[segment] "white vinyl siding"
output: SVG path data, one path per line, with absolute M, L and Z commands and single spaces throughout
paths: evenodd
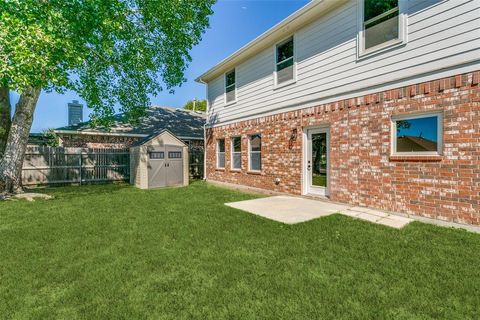
M 357 49 L 358 25 L 357 20 L 358 10 L 358 0 L 350 0 L 302 29 L 295 31 L 296 73 L 296 85 L 275 88 L 274 70 L 275 64 L 275 52 L 270 45 L 265 50 L 241 63 L 236 69 L 237 83 L 237 103 L 235 108 L 224 108 L 225 104 L 223 97 L 223 75 L 209 82 L 209 123 L 214 124 L 226 123 L 308 107 L 401 86 L 480 69 L 480 0 L 411 0 L 406 2 L 408 27 L 408 44 L 359 59 Z

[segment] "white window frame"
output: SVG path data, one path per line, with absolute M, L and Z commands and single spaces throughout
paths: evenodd
M 358 2 L 357 9 L 358 7 L 357 14 L 358 31 L 357 34 L 357 59 L 365 58 L 386 51 L 405 45 L 408 41 L 408 29 L 407 31 L 408 24 L 407 22 L 408 0 L 398 0 L 399 22 L 399 38 L 394 40 L 388 41 L 376 46 L 371 48 L 365 49 L 364 32 L 364 4 L 365 0 L 357 0 Z
M 262 159 L 262 152 L 263 138 L 261 134 L 259 133 L 255 133 L 248 136 L 248 171 L 250 172 L 259 173 L 263 170 Z M 254 153 L 259 153 L 260 155 L 260 170 L 257 170 L 251 169 L 251 154 Z M 251 151 L 251 138 L 256 135 L 260 136 L 261 140 L 261 142 L 260 151 Z
M 225 146 L 226 139 L 224 138 L 218 138 L 216 142 L 216 168 L 219 169 L 225 169 L 226 158 L 225 157 Z M 224 142 L 224 151 L 222 152 L 220 152 L 219 143 L 222 139 Z M 224 164 L 224 166 L 222 167 L 219 165 L 220 161 L 219 162 L 220 156 L 219 158 L 220 154 L 223 154 Z
M 274 54 L 274 59 L 273 63 L 274 69 L 273 75 L 274 81 L 274 89 L 276 89 L 296 83 L 297 79 L 297 51 L 296 38 L 296 34 L 294 34 L 289 36 L 274 44 L 273 48 Z M 289 40 L 292 39 L 293 41 L 294 48 L 293 57 L 293 79 L 282 83 L 278 84 L 277 77 L 277 65 L 282 62 L 277 63 L 277 48 L 278 46 L 283 44 Z
M 165 152 L 163 151 L 157 151 L 153 150 L 148 152 L 148 157 L 150 161 L 164 161 L 165 159 Z M 151 158 L 151 153 L 159 153 L 163 154 L 163 158 Z
M 235 136 L 231 138 L 231 170 L 236 171 L 241 171 L 242 169 L 242 163 L 241 159 L 242 149 L 242 140 L 241 136 Z M 240 140 L 240 152 L 235 152 L 234 149 L 234 145 L 233 141 L 237 138 L 241 139 Z M 235 168 L 234 165 L 234 154 L 239 154 L 240 156 L 240 166 L 239 168 Z
M 416 157 L 421 156 L 441 156 L 443 153 L 443 112 L 428 112 L 430 113 L 400 115 L 392 116 L 391 121 L 391 155 L 394 156 L 406 156 L 404 157 L 412 156 Z M 397 152 L 397 134 L 396 121 L 403 120 L 411 120 L 423 118 L 433 117 L 437 116 L 437 151 L 413 152 Z
M 237 85 L 237 69 L 235 66 L 235 68 L 228 70 L 230 71 L 225 72 L 223 76 L 224 82 L 224 102 L 225 106 L 228 106 L 236 103 L 237 101 L 237 92 L 238 94 Z M 235 90 L 235 96 L 234 100 L 227 102 L 227 78 L 226 80 L 227 74 L 232 73 L 230 72 L 234 72 L 235 74 L 235 84 L 234 82 Z

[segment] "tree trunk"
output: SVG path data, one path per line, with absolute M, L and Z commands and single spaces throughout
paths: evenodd
M 29 88 L 22 92 L 19 102 L 16 105 L 15 112 L 7 140 L 4 155 L 0 161 L 0 192 L 9 193 L 19 193 L 23 191 L 22 187 L 21 176 L 24 156 L 28 142 L 29 135 L 33 120 L 33 115 L 41 90 L 38 88 Z
M 11 124 L 11 108 L 9 96 L 9 89 L 6 87 L 0 87 L 0 158 L 3 153 L 6 143 Z

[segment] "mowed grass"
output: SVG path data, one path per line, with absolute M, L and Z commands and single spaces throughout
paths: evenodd
M 187 188 L 142 191 L 129 186 L 90 186 L 50 189 L 45 191 L 55 196 L 54 200 L 0 202 L 0 317 L 11 319 L 145 319 L 439 319 L 459 319 L 478 318 L 480 311 L 480 236 L 469 232 L 437 227 L 416 222 L 400 231 L 338 215 L 327 217 L 297 225 L 285 225 L 224 206 L 225 202 L 249 199 L 255 196 L 210 186 L 203 183 L 195 183 Z

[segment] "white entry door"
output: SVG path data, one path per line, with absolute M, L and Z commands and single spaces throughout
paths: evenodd
M 329 194 L 328 190 L 329 188 L 329 133 L 327 128 L 316 129 L 308 129 L 306 136 L 306 144 L 305 171 L 306 193 L 308 194 L 325 196 Z

